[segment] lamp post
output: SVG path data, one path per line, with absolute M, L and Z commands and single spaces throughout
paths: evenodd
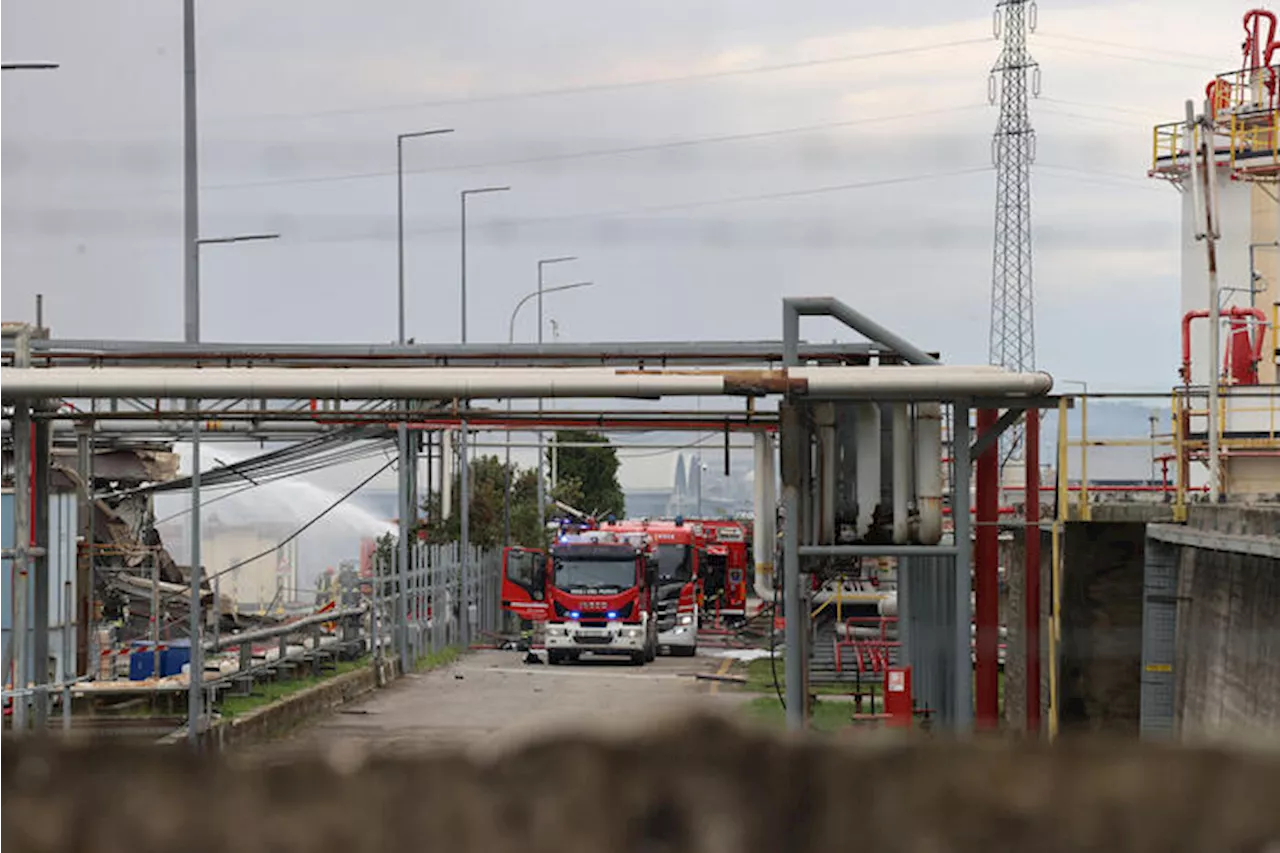
M 404 344 L 406 339 L 405 332 L 404 229 L 404 203 L 403 144 L 405 140 L 429 136 L 449 134 L 455 131 L 451 128 L 441 128 L 400 134 L 396 136 L 397 159 L 397 243 L 398 265 L 398 330 L 397 343 Z
M 461 343 L 466 344 L 467 338 L 467 199 L 473 195 L 510 191 L 510 186 L 490 186 L 463 190 L 460 193 L 461 223 L 460 267 L 461 271 Z
M 544 268 L 549 265 L 577 260 L 577 256 L 558 256 L 550 258 L 540 259 L 537 263 L 537 342 L 540 348 L 543 342 L 543 320 Z M 545 525 L 546 503 L 546 492 L 544 477 L 543 432 L 537 430 L 537 503 L 539 526 L 542 530 Z M 538 410 L 540 416 L 542 408 L 542 401 L 539 397 Z
M 410 437 L 405 421 L 397 424 L 398 477 L 399 505 L 397 514 L 399 518 L 396 570 L 393 574 L 394 581 L 396 626 L 393 632 L 403 667 L 408 672 L 407 609 L 405 581 L 409 558 L 409 542 L 418 502 L 416 475 L 417 456 L 410 446 Z M 397 343 L 403 345 L 406 340 L 404 233 L 404 195 L 403 150 L 405 140 L 453 133 L 453 128 L 440 128 L 397 134 L 396 141 L 397 207 Z M 376 660 L 382 661 L 375 636 L 373 652 Z
M 464 643 L 470 643 L 472 628 L 472 611 L 470 581 L 470 568 L 469 503 L 470 499 L 469 464 L 467 445 L 467 422 L 465 416 L 466 401 L 463 401 L 463 416 L 460 420 L 458 446 L 460 461 L 459 469 L 460 489 L 460 545 L 461 577 L 460 589 L 465 630 L 463 637 Z M 461 233 L 460 248 L 461 292 L 461 343 L 467 343 L 467 312 L 466 293 L 467 271 L 467 240 L 466 221 L 467 199 L 473 195 L 510 191 L 510 186 L 491 186 L 462 190 L 460 194 Z
M 280 234 L 270 233 L 248 234 L 206 238 L 195 237 L 198 224 L 195 181 L 194 112 L 194 38 L 192 10 L 188 3 L 186 23 L 186 58 L 189 75 L 187 129 L 189 146 L 187 152 L 186 218 L 185 222 L 188 248 L 186 255 L 186 339 L 188 343 L 199 343 L 199 250 L 203 246 L 278 239 Z M 188 401 L 192 412 L 191 516 L 190 529 L 191 536 L 190 597 L 190 646 L 188 712 L 188 740 L 197 745 L 203 716 L 203 651 L 201 645 L 201 600 L 200 587 L 202 568 L 200 513 L 200 446 L 199 401 Z
M 520 310 L 527 302 L 536 297 L 540 299 L 545 294 L 593 286 L 594 282 L 585 281 L 532 291 L 521 298 L 513 309 L 509 324 L 509 344 L 513 344 L 515 320 Z M 511 426 L 508 422 L 506 434 L 506 452 L 504 506 L 504 545 L 511 545 L 510 528 L 511 453 Z M 507 399 L 508 414 L 512 411 L 511 398 Z

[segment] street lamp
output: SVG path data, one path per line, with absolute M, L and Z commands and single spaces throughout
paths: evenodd
M 55 70 L 60 67 L 58 63 L 37 61 L 35 62 L 6 62 L 0 63 L 0 70 L 8 71 L 17 70 Z
M 466 288 L 467 278 L 467 255 L 466 222 L 467 200 L 469 196 L 474 195 L 510 191 L 510 186 L 491 186 L 464 190 L 460 191 L 461 223 L 461 328 L 461 341 L 464 345 L 467 341 L 467 305 L 466 300 L 467 292 Z
M 405 341 L 405 303 L 404 270 L 404 194 L 403 171 L 403 143 L 407 139 L 454 133 L 453 128 L 442 128 L 399 134 L 396 139 L 397 151 L 397 239 L 398 261 L 398 331 L 397 342 L 402 345 Z
M 537 263 L 537 291 L 538 295 L 537 314 L 538 327 L 536 340 L 540 349 L 543 342 L 543 307 L 542 296 L 544 292 L 544 268 L 549 265 L 577 260 L 577 256 L 558 256 L 550 258 L 540 259 Z M 537 503 L 540 529 L 545 523 L 546 497 L 544 474 L 543 432 L 537 430 Z M 538 410 L 540 415 L 542 408 L 542 398 L 538 399 Z
M 594 282 L 584 281 L 544 289 L 540 288 L 527 294 L 518 301 L 511 315 L 509 326 L 509 344 L 514 344 L 514 324 L 519 311 L 527 302 L 536 297 L 540 300 L 543 294 L 593 286 Z M 504 545 L 510 545 L 510 492 L 512 484 L 510 479 L 511 465 L 511 426 L 508 422 L 506 434 L 506 458 L 505 475 L 506 489 L 504 495 Z M 541 449 L 539 444 L 539 492 L 541 508 L 542 491 L 540 482 L 541 472 Z M 508 398 L 507 403 L 508 413 L 510 414 L 513 402 Z
M 188 79 L 184 99 L 185 121 L 184 142 L 187 146 L 185 168 L 185 212 L 184 233 L 187 250 L 184 254 L 185 338 L 188 343 L 199 343 L 199 255 L 201 246 L 279 239 L 277 233 L 254 233 L 205 238 L 198 238 L 198 210 L 196 193 L 194 59 L 194 8 L 188 1 L 184 15 L 184 50 Z M 202 571 L 200 515 L 201 494 L 200 481 L 200 429 L 197 399 L 189 400 L 193 416 L 192 435 L 191 493 L 190 639 L 188 738 L 193 744 L 197 742 L 203 719 L 203 653 L 201 643 L 201 609 L 200 578 Z
M 262 241 L 280 239 L 279 233 L 260 233 L 258 234 L 249 234 L 230 236 L 207 238 L 200 238 L 196 240 L 197 245 L 207 245 Z
M 463 414 L 460 420 L 458 445 L 460 460 L 459 470 L 461 511 L 460 516 L 460 540 L 463 612 L 465 616 L 463 642 L 468 643 L 471 638 L 472 590 L 469 581 L 470 567 L 469 504 L 470 499 L 469 462 L 467 447 L 467 423 L 465 415 L 465 400 Z M 461 343 L 467 343 L 467 310 L 466 305 L 467 249 L 466 214 L 468 196 L 509 191 L 510 186 L 489 186 L 462 190 L 460 194 L 461 228 L 460 251 L 460 283 Z

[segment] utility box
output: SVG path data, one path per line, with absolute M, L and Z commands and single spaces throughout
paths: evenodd
M 891 667 L 886 670 L 884 689 L 884 709 L 887 716 L 886 725 L 896 727 L 910 727 L 913 722 L 913 709 L 911 685 L 911 667 Z

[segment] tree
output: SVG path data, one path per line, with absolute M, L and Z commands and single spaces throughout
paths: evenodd
M 506 465 L 496 456 L 477 457 L 469 466 L 471 477 L 469 527 L 469 544 L 478 547 L 496 547 L 504 544 L 504 495 L 507 479 Z M 510 508 L 512 544 L 530 547 L 543 547 L 546 543 L 537 516 L 536 489 L 536 472 L 511 465 L 512 490 Z M 452 542 L 460 539 L 461 517 L 455 506 L 447 516 L 441 511 L 439 495 L 434 495 L 424 507 L 427 517 L 427 537 L 432 542 Z M 460 497 L 460 478 L 454 475 L 453 495 Z
M 576 482 L 581 495 L 581 504 L 571 504 L 584 512 L 601 516 L 611 514 L 621 517 L 625 512 L 625 498 L 617 477 L 619 466 L 616 450 L 605 436 L 591 432 L 568 432 L 560 431 L 555 434 L 556 444 L 580 445 L 586 443 L 600 445 L 596 447 L 564 446 L 556 448 L 556 467 L 559 484 L 566 486 Z M 547 462 L 550 471 L 551 451 L 548 451 Z

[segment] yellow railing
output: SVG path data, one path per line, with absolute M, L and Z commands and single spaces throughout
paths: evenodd
M 1179 170 L 1179 158 L 1187 156 L 1198 143 L 1198 131 L 1193 134 L 1191 146 L 1186 145 L 1186 128 L 1184 122 L 1173 122 L 1157 125 L 1153 129 L 1151 169 L 1153 172 Z
M 1280 66 L 1270 66 L 1269 68 L 1243 69 L 1221 74 L 1216 78 L 1213 98 L 1215 117 L 1220 117 L 1227 113 L 1265 110 L 1273 108 L 1277 102 L 1267 84 L 1269 80 L 1280 80 Z
M 1231 166 L 1233 170 L 1254 171 L 1268 168 L 1274 169 L 1280 162 L 1280 112 L 1273 110 L 1265 117 L 1252 119 L 1233 114 L 1230 123 L 1230 148 Z

